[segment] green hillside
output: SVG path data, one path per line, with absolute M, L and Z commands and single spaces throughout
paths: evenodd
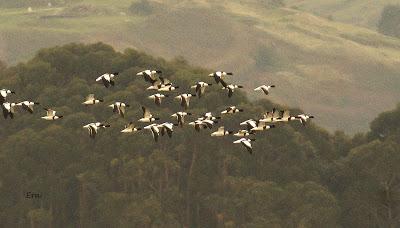
M 394 107 L 400 96 L 400 40 L 384 36 L 370 30 L 335 22 L 301 11 L 289 8 L 282 8 L 275 5 L 256 0 L 219 2 L 202 0 L 184 1 L 150 1 L 151 10 L 148 15 L 133 15 L 128 11 L 131 1 L 123 0 L 111 5 L 105 1 L 87 1 L 57 8 L 33 9 L 33 13 L 27 13 L 25 9 L 3 9 L 0 18 L 0 57 L 8 62 L 13 63 L 31 56 L 39 48 L 72 41 L 89 42 L 103 41 L 109 43 L 119 50 L 130 47 L 170 59 L 183 55 L 190 63 L 204 67 L 234 71 L 237 76 L 237 81 L 247 86 L 248 95 L 252 98 L 259 97 L 251 90 L 259 83 L 274 83 L 279 88 L 269 97 L 275 102 L 300 108 L 319 117 L 315 121 L 331 130 L 342 129 L 350 133 L 367 130 L 369 122 L 380 112 Z
M 315 228 L 326 227 L 396 227 L 400 225 L 399 195 L 400 129 L 400 105 L 395 110 L 383 113 L 371 123 L 371 130 L 366 134 L 359 134 L 351 138 L 340 132 L 331 135 L 311 122 L 305 128 L 297 121 L 279 125 L 274 129 L 256 135 L 253 155 L 232 142 L 233 136 L 221 138 L 210 137 L 210 130 L 197 132 L 189 126 L 177 127 L 171 140 L 166 135 L 156 144 L 147 130 L 131 135 L 123 135 L 119 132 L 127 122 L 138 119 L 141 114 L 140 106 L 145 105 L 164 121 L 170 120 L 170 114 L 181 109 L 171 96 L 158 108 L 146 97 L 152 92 L 144 90 L 148 84 L 134 73 L 150 67 L 162 70 L 164 75 L 180 86 L 179 92 L 187 92 L 191 84 L 199 80 L 208 81 L 207 73 L 211 70 L 190 66 L 181 59 L 170 61 L 150 56 L 132 49 L 117 52 L 110 46 L 100 43 L 90 45 L 73 44 L 41 50 L 29 61 L 10 68 L 0 67 L 0 86 L 16 90 L 6 99 L 13 101 L 28 99 L 40 102 L 42 107 L 52 107 L 65 118 L 51 122 L 40 119 L 44 112 L 38 106 L 34 113 L 17 113 L 14 119 L 1 120 L 0 137 L 0 227 L 162 227 L 296 227 Z M 206 111 L 216 112 L 225 108 L 227 103 L 238 104 L 245 112 L 222 118 L 219 124 L 235 130 L 243 119 L 254 118 L 273 107 L 282 108 L 266 99 L 251 101 L 239 91 L 230 99 L 216 86 L 212 86 L 201 99 L 193 99 L 189 111 L 194 114 L 191 119 Z M 107 121 L 112 126 L 101 130 L 94 141 L 81 126 L 93 121 Z M 98 74 L 119 71 L 115 87 L 107 89 L 94 81 Z M 118 117 L 106 105 L 118 100 L 131 104 L 124 118 Z M 104 99 L 104 104 L 85 108 L 81 103 L 89 92 Z M 27 198 L 27 193 L 41 194 L 39 198 Z M 290 109 L 294 115 L 302 110 Z

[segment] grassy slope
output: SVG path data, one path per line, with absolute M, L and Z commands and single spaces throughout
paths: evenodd
M 352 1 L 346 0 L 286 0 L 288 6 L 292 7 L 293 6 L 316 14 L 325 17 L 333 16 L 331 17 L 336 21 L 338 21 L 375 29 L 379 20 L 383 7 L 388 4 L 399 4 L 400 2 L 397 0 L 350 0 Z
M 390 109 L 399 101 L 400 71 L 400 41 L 380 35 L 369 30 L 334 22 L 306 13 L 288 8 L 274 9 L 260 6 L 256 0 L 243 1 L 222 1 L 217 5 L 204 0 L 188 1 L 165 1 L 161 10 L 148 17 L 127 16 L 122 14 L 129 5 L 129 1 L 123 0 L 112 6 L 108 6 L 107 2 L 90 0 L 97 5 L 107 6 L 111 15 L 96 15 L 84 18 L 66 19 L 39 19 L 39 15 L 50 14 L 60 9 L 42 10 L 30 15 L 20 10 L 7 10 L 0 14 L 0 57 L 13 62 L 30 55 L 39 48 L 72 41 L 82 41 L 86 42 L 103 41 L 112 44 L 118 48 L 135 47 L 153 54 L 169 58 L 179 55 L 185 56 L 191 63 L 208 67 L 237 71 L 237 81 L 250 88 L 260 82 L 277 84 L 278 88 L 269 96 L 275 101 L 299 107 L 318 116 L 317 121 L 324 126 L 333 129 L 344 129 L 349 132 L 365 130 L 373 117 L 384 109 Z M 12 17 L 12 21 L 5 19 Z

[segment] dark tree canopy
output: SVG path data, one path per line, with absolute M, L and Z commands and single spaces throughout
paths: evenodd
M 0 136 L 2 140 L 0 147 L 0 227 L 217 227 L 398 227 L 399 215 L 399 123 L 400 109 L 380 115 L 371 125 L 371 132 L 350 138 L 340 131 L 332 135 L 311 123 L 304 127 L 297 121 L 282 125 L 258 136 L 254 146 L 254 154 L 250 155 L 240 146 L 232 144 L 232 138 L 214 139 L 208 130 L 198 133 L 188 126 L 176 129 L 172 138 L 163 137 L 155 144 L 149 132 L 140 132 L 134 135 L 123 135 L 119 132 L 127 122 L 137 120 L 141 114 L 141 105 L 149 107 L 153 113 L 166 121 L 172 121 L 170 114 L 181 109 L 176 102 L 168 99 L 158 108 L 146 97 L 152 94 L 144 89 L 148 86 L 136 73 L 148 68 L 161 70 L 166 77 L 180 86 L 180 92 L 189 91 L 189 86 L 197 81 L 209 81 L 208 73 L 212 71 L 191 66 L 182 58 L 169 61 L 152 57 L 132 49 L 117 53 L 109 44 L 97 43 L 88 45 L 74 44 L 40 50 L 30 61 L 0 70 L 0 86 L 15 90 L 16 94 L 8 98 L 12 101 L 30 99 L 52 108 L 66 116 L 61 121 L 47 122 L 40 119 L 44 111 L 38 108 L 33 115 L 17 113 L 14 120 L 1 120 Z M 189 110 L 196 115 L 208 111 L 217 112 L 223 110 L 227 104 L 236 104 L 246 111 L 224 119 L 220 122 L 227 128 L 236 129 L 241 120 L 260 117 L 263 112 L 280 107 L 268 100 L 249 101 L 244 93 L 239 92 L 229 99 L 218 86 L 212 86 L 201 99 L 193 99 Z M 100 132 L 95 140 L 90 139 L 82 126 L 93 121 L 108 121 L 112 127 Z M 95 82 L 96 77 L 106 72 L 119 72 L 115 87 L 107 89 Z M 105 106 L 119 99 L 130 104 L 124 119 L 116 116 Z M 90 92 L 104 99 L 105 104 L 86 108 L 81 103 Z M 42 193 L 40 199 L 26 199 L 26 192 Z M 301 113 L 299 109 L 290 109 L 293 114 Z
M 378 31 L 383 34 L 400 38 L 400 5 L 388 5 L 384 7 L 384 8 L 381 15 L 381 18 L 378 25 Z

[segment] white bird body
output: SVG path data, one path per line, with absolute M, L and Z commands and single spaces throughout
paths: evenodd
M 39 105 L 39 103 L 37 102 L 27 101 L 23 101 L 18 103 L 15 105 L 21 107 L 27 111 L 32 114 L 34 110 L 34 105 Z
M 183 112 L 177 112 L 171 115 L 171 116 L 176 118 L 178 123 L 178 125 L 183 126 L 183 125 L 185 121 L 185 116 L 189 115 L 193 115 L 191 113 Z
M 252 128 L 250 131 L 250 132 L 261 131 L 267 130 L 275 127 L 275 125 L 266 125 L 266 123 L 264 122 L 259 122 L 257 126 Z
M 305 126 L 305 125 L 308 120 L 308 119 L 313 118 L 315 117 L 313 116 L 312 116 L 305 114 L 299 114 L 301 115 L 297 115 L 295 118 L 299 119 L 300 122 Z
M 254 89 L 254 91 L 263 91 L 266 96 L 267 94 L 268 96 L 269 92 L 270 89 L 275 87 L 275 85 L 264 85 L 260 86 Z
M 9 115 L 12 120 L 14 118 L 15 108 L 16 104 L 14 103 L 13 103 L 6 102 L 2 104 L 3 114 L 3 115 L 6 120 Z
M 122 130 L 120 131 L 123 133 L 133 133 L 138 131 L 142 129 L 140 128 L 134 127 L 136 126 L 132 123 L 134 122 L 131 122 L 127 125 L 124 126 L 126 127 Z
M 235 106 L 231 106 L 229 107 L 220 113 L 223 114 L 233 114 L 239 112 L 243 112 L 243 109 L 240 109 Z
M 6 96 L 7 98 L 8 94 L 14 94 L 15 92 L 8 89 L 1 89 L 0 92 L 0 102 L 3 103 L 6 101 Z
M 156 105 L 160 106 L 162 102 L 162 98 L 164 98 L 168 96 L 169 95 L 164 95 L 159 93 L 155 93 L 157 94 L 154 94 L 148 97 L 148 98 L 153 100 Z
M 207 83 L 201 81 L 199 82 L 198 82 L 194 85 L 190 87 L 193 89 L 195 89 L 196 93 L 199 98 L 204 94 L 205 90 L 205 88 L 212 85 L 213 84 Z
M 113 112 L 118 114 L 123 117 L 124 117 L 126 112 L 126 108 L 130 106 L 131 105 L 126 104 L 122 102 L 116 102 L 110 105 L 108 106 L 112 108 L 113 108 Z
M 108 88 L 110 85 L 113 86 L 115 85 L 115 76 L 118 75 L 118 72 L 114 72 L 116 73 L 106 73 L 100 76 L 96 79 L 96 83 L 97 82 L 101 81 L 106 88 Z
M 171 139 L 172 135 L 173 129 L 174 124 L 169 122 L 165 122 L 165 123 L 160 124 L 156 127 L 158 127 L 160 131 L 162 136 L 165 134 L 165 131 Z
M 60 116 L 56 115 L 56 111 L 51 109 L 47 109 L 45 108 L 43 109 L 47 111 L 46 116 L 41 117 L 42 119 L 47 120 L 56 120 L 64 117 L 62 116 Z
M 178 86 L 168 85 L 164 86 L 163 86 L 157 89 L 157 91 L 161 92 L 164 91 L 164 92 L 167 91 L 173 91 L 177 89 L 178 88 L 179 88 Z
M 198 131 L 203 128 L 204 129 L 208 127 L 210 129 L 212 128 L 215 123 L 217 123 L 217 121 L 207 120 L 197 120 L 193 122 L 191 122 L 188 124 L 194 126 L 195 130 Z
M 157 80 L 156 78 L 156 74 L 161 74 L 162 72 L 158 70 L 146 70 L 139 72 L 135 75 L 139 76 L 143 76 L 145 80 L 146 81 L 152 83 L 154 86 L 154 84 Z
M 232 143 L 238 144 L 240 143 L 241 144 L 247 149 L 250 154 L 252 154 L 252 148 L 251 141 L 255 141 L 255 139 L 242 138 L 240 139 L 235 141 Z
M 246 130 L 239 130 L 238 132 L 234 134 L 234 136 L 241 137 L 245 137 L 250 135 L 251 134 L 255 134 Z
M 143 117 L 137 121 L 142 122 L 143 122 L 147 123 L 152 122 L 159 119 L 160 118 L 154 117 L 153 116 L 150 111 L 143 106 L 142 105 Z
M 94 94 L 89 94 L 86 98 L 86 99 L 82 104 L 87 106 L 89 105 L 93 105 L 104 101 L 101 99 L 96 99 Z
M 209 74 L 209 77 L 213 77 L 215 81 L 217 84 L 220 83 L 224 85 L 222 86 L 226 86 L 226 84 L 223 80 L 224 77 L 228 75 L 233 75 L 233 73 L 229 72 L 220 71 L 216 71 L 216 72 Z
M 183 93 L 185 94 L 181 94 L 175 97 L 175 99 L 179 99 L 180 103 L 181 106 L 185 108 L 185 109 L 189 107 L 190 102 L 190 98 L 194 96 L 197 96 L 195 95 L 190 94 L 186 93 Z
M 89 135 L 91 138 L 95 138 L 96 134 L 97 134 L 99 129 L 102 128 L 106 128 L 111 126 L 109 125 L 104 123 L 98 122 L 93 122 L 95 123 L 90 123 L 86 125 L 83 126 L 83 128 L 88 130 Z
M 150 130 L 152 133 L 153 138 L 157 143 L 160 132 L 160 129 L 158 128 L 158 124 L 152 123 L 154 124 L 151 124 L 147 126 L 144 127 L 144 129 Z
M 218 130 L 212 133 L 211 132 L 211 136 L 221 137 L 224 136 L 234 133 L 231 131 L 229 131 L 225 130 L 224 126 L 222 126 L 218 128 Z
M 232 97 L 233 93 L 234 93 L 235 89 L 239 88 L 243 88 L 243 86 L 239 85 L 230 84 L 225 86 L 221 89 L 229 90 L 228 91 L 228 97 Z
M 252 119 L 250 119 L 245 121 L 239 124 L 242 126 L 245 126 L 243 125 L 247 126 L 247 129 L 250 130 L 253 128 L 257 127 L 258 123 L 259 122 Z

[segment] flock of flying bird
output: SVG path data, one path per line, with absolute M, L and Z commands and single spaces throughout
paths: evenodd
M 258 132 L 267 130 L 275 127 L 274 123 L 281 122 L 288 122 L 294 120 L 299 120 L 304 126 L 308 119 L 315 117 L 309 115 L 303 114 L 291 116 L 288 110 L 282 111 L 278 111 L 274 108 L 271 112 L 266 112 L 259 120 L 249 119 L 239 124 L 246 129 L 241 129 L 236 132 L 226 130 L 223 125 L 210 135 L 216 137 L 222 137 L 230 134 L 241 138 L 232 142 L 236 144 L 241 144 L 252 154 L 252 146 L 251 142 L 256 140 L 247 136 L 254 135 Z M 205 93 L 206 88 L 213 84 L 200 81 L 191 87 L 196 93 L 183 93 L 175 96 L 183 110 L 170 115 L 176 120 L 176 123 L 169 122 L 159 123 L 154 122 L 160 119 L 152 115 L 148 108 L 142 106 L 143 116 L 138 121 L 144 123 L 151 123 L 143 128 L 151 131 L 153 138 L 157 142 L 160 135 L 163 136 L 166 134 L 171 138 L 174 126 L 179 126 L 183 127 L 185 123 L 185 117 L 193 115 L 186 111 L 190 104 L 190 99 L 195 96 L 201 98 Z M 162 72 L 157 70 L 146 70 L 135 74 L 139 77 L 143 77 L 145 81 L 151 84 L 146 90 L 156 90 L 158 92 L 148 97 L 159 107 L 164 99 L 170 95 L 159 93 L 173 91 L 180 88 L 167 79 L 161 76 Z M 39 103 L 26 100 L 18 103 L 11 103 L 7 101 L 8 95 L 16 93 L 8 89 L 0 89 L 0 96 L 4 118 L 14 118 L 15 108 L 19 107 L 33 114 L 35 104 L 39 106 Z M 211 112 L 207 112 L 188 124 L 193 127 L 197 132 L 207 128 L 212 129 L 215 124 L 217 124 L 221 116 L 214 116 Z M 224 78 L 234 74 L 228 72 L 219 71 L 209 74 L 209 77 L 214 78 L 215 82 L 222 85 L 222 89 L 227 90 L 228 97 L 232 97 L 235 90 L 244 87 L 239 85 L 226 83 Z M 90 137 L 94 138 L 100 129 L 111 127 L 108 123 L 100 122 L 93 122 L 83 126 L 88 132 Z M 103 84 L 107 88 L 115 85 L 115 79 L 118 73 L 106 73 L 97 78 L 96 81 Z M 113 110 L 114 113 L 124 117 L 127 109 L 129 105 L 122 102 L 116 102 L 109 105 Z M 63 118 L 63 115 L 57 115 L 55 110 L 44 108 L 47 112 L 41 119 L 52 121 Z M 104 101 L 101 99 L 97 99 L 94 94 L 89 94 L 86 99 L 82 104 L 86 106 L 95 105 Z M 137 126 L 131 121 L 121 132 L 124 133 L 133 133 L 143 129 Z M 222 115 L 227 115 L 245 111 L 235 106 L 230 106 L 221 112 Z M 253 89 L 256 91 L 262 91 L 265 95 L 269 94 L 271 88 L 276 87 L 273 85 L 263 85 Z

